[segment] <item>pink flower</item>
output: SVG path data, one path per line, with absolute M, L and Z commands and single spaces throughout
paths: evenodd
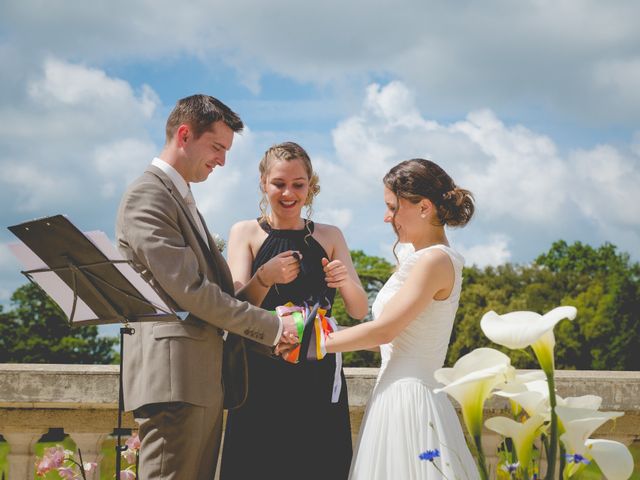
M 37 475 L 42 476 L 48 472 L 54 469 L 61 467 L 65 459 L 65 452 L 63 448 L 59 445 L 46 449 L 42 459 L 38 462 L 37 467 Z
M 135 434 L 128 438 L 125 444 L 128 448 L 121 453 L 121 454 L 128 464 L 132 465 L 135 464 L 137 454 L 140 448 L 141 443 L 139 438 L 137 434 Z
M 125 443 L 128 448 L 135 451 L 135 450 L 139 450 L 141 443 L 138 434 L 136 433 L 127 439 Z
M 122 456 L 129 465 L 133 465 L 136 461 L 136 452 L 130 449 L 128 449 L 120 453 Z
M 131 470 L 124 470 L 120 472 L 120 480 L 135 480 L 136 478 L 136 474 Z
M 84 469 L 86 473 L 90 473 L 94 472 L 97 468 L 97 463 L 95 462 L 87 462 L 85 463 L 84 464 Z
M 73 468 L 69 467 L 58 467 L 58 472 L 61 478 L 65 480 L 72 480 L 76 478 L 76 473 Z

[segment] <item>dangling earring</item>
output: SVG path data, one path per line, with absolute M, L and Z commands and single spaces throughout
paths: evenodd
M 261 199 L 259 203 L 259 209 L 261 213 L 261 219 L 264 221 L 268 222 L 268 210 L 269 203 L 265 191 L 262 191 L 262 195 Z

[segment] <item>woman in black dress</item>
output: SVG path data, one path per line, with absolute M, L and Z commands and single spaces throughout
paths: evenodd
M 288 302 L 298 305 L 319 303 L 330 308 L 337 288 L 344 299 L 346 310 L 352 318 L 362 319 L 368 311 L 367 297 L 354 269 L 346 243 L 339 229 L 331 225 L 317 224 L 301 217 L 302 207 L 309 207 L 319 190 L 317 175 L 313 172 L 309 156 L 298 144 L 289 142 L 270 147 L 260 163 L 261 189 L 264 193 L 261 219 L 240 222 L 232 227 L 229 239 L 228 260 L 239 295 L 255 304 L 271 310 Z M 257 353 L 250 349 L 248 353 L 249 375 L 249 392 L 245 405 L 228 413 L 223 447 L 221 480 L 268 479 L 347 479 L 352 451 L 346 383 L 341 368 L 336 368 L 336 355 L 327 355 L 322 361 L 293 364 Z

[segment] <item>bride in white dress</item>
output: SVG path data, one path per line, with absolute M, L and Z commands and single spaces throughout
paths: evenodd
M 443 225 L 464 226 L 474 213 L 473 197 L 469 191 L 459 188 L 439 166 L 428 160 L 417 159 L 401 162 L 384 177 L 386 212 L 384 221 L 392 224 L 400 242 L 410 244 L 411 252 L 403 256 L 397 269 L 378 294 L 372 308 L 374 320 L 329 334 L 324 342 L 327 353 L 367 349 L 380 346 L 382 362 L 376 385 L 366 411 L 351 467 L 350 480 L 474 479 L 479 478 L 475 464 L 466 444 L 459 420 L 445 393 L 434 394 L 432 390 L 439 386 L 433 377 L 433 372 L 443 366 L 461 291 L 463 257 L 448 245 Z

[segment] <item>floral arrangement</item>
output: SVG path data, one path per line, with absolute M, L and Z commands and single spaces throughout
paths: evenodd
M 76 480 L 78 479 L 87 480 L 87 474 L 93 474 L 97 469 L 97 463 L 93 462 L 89 462 L 83 463 L 80 448 L 78 452 L 79 461 L 74 458 L 74 452 L 64 449 L 60 444 L 45 450 L 43 457 L 36 461 L 36 476 L 43 477 L 49 473 L 56 471 L 60 479 L 69 480 Z M 119 480 L 134 480 L 138 477 L 136 473 L 140 446 L 140 440 L 137 434 L 133 434 L 125 443 L 126 448 L 120 453 L 128 466 L 120 472 Z
M 221 253 L 223 252 L 226 246 L 226 242 L 223 237 L 216 233 L 215 232 L 212 236 L 213 241 L 216 247 L 220 252 Z
M 471 438 L 470 446 L 476 457 L 481 478 L 487 480 L 489 476 L 481 440 L 484 404 L 492 394 L 509 399 L 512 417 L 493 417 L 484 422 L 484 426 L 504 437 L 499 454 L 499 464 L 495 476 L 504 479 L 541 479 L 541 459 L 546 458 L 547 467 L 544 479 L 551 480 L 557 471 L 561 480 L 576 479 L 589 463 L 595 462 L 608 480 L 626 480 L 632 475 L 634 464 L 631 454 L 625 445 L 611 440 L 589 438 L 602 424 L 624 414 L 619 412 L 604 412 L 599 410 L 602 399 L 596 395 L 562 398 L 556 394 L 554 375 L 554 326 L 563 319 L 573 320 L 578 312 L 573 306 L 561 306 L 543 315 L 524 311 L 499 315 L 491 310 L 481 318 L 481 327 L 485 335 L 495 343 L 511 349 L 531 348 L 542 370 L 517 374 L 508 356 L 492 348 L 479 348 L 460 358 L 452 368 L 442 368 L 435 372 L 435 379 L 445 386 L 437 391 L 445 391 L 460 404 L 465 425 Z M 439 451 L 427 450 L 418 457 L 434 464 Z
M 60 444 L 45 450 L 43 458 L 36 462 L 36 475 L 40 477 L 45 476 L 48 472 L 56 470 L 61 478 L 67 480 L 77 479 L 81 478 L 86 480 L 86 474 L 91 473 L 96 470 L 97 466 L 96 462 L 91 462 L 83 463 L 80 450 L 78 450 L 80 461 L 74 460 L 74 453 L 69 450 L 65 450 Z

